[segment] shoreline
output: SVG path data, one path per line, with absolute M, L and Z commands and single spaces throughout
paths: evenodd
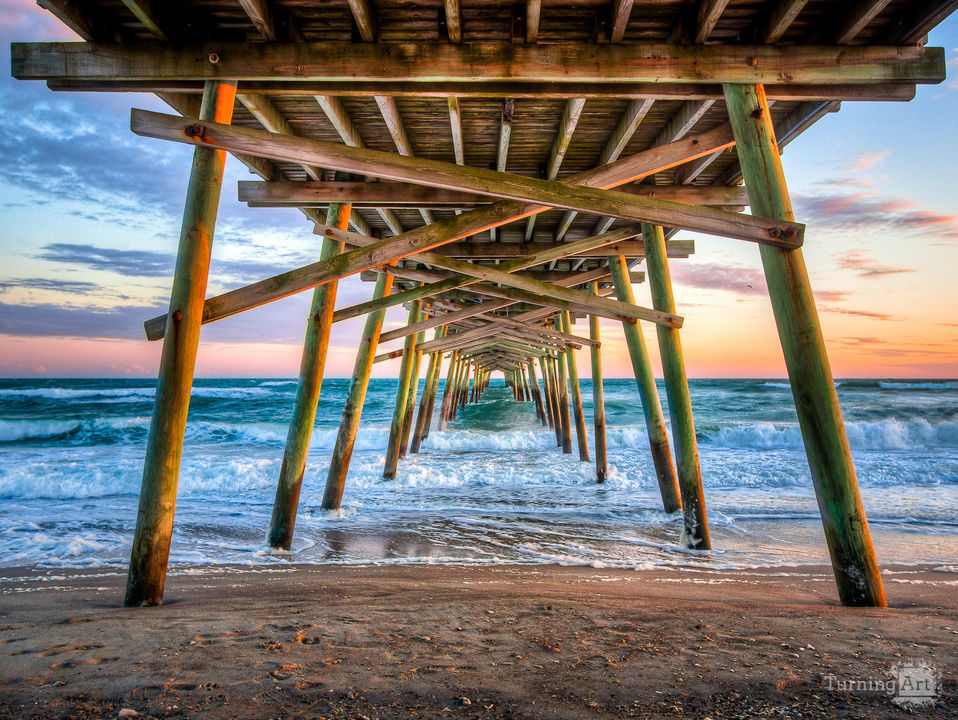
M 148 717 L 461 717 L 465 718 L 564 717 L 902 717 L 907 713 L 883 693 L 829 690 L 829 679 L 886 679 L 891 666 L 909 661 L 931 663 L 942 672 L 942 691 L 935 706 L 914 709 L 920 716 L 945 717 L 955 714 L 958 673 L 958 576 L 926 566 L 885 566 L 888 610 L 839 607 L 830 567 L 815 565 L 735 570 L 684 568 L 632 570 L 542 565 L 180 566 L 171 569 L 163 607 L 131 609 L 121 607 L 125 569 L 0 569 L 0 688 L 0 714 L 4 717 L 114 717 L 126 707 Z

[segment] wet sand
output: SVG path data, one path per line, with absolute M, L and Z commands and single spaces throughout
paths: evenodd
M 251 569 L 235 567 L 176 568 L 169 578 L 163 607 L 130 609 L 120 607 L 125 577 L 118 571 L 0 570 L 0 717 L 108 718 L 128 709 L 147 717 L 259 718 L 595 718 L 658 717 L 727 718 L 906 717 L 909 713 L 880 691 L 839 691 L 838 680 L 888 680 L 892 665 L 924 660 L 942 671 L 942 690 L 933 706 L 911 709 L 919 717 L 958 716 L 958 576 L 930 568 L 886 567 L 887 610 L 840 608 L 829 569 L 818 567 L 726 571 L 678 570 L 630 571 L 544 566 L 416 566 L 382 567 L 299 566 Z

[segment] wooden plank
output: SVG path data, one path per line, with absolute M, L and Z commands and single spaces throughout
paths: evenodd
M 242 83 L 244 91 L 261 95 L 302 96 L 331 96 L 363 98 L 373 95 L 390 95 L 395 97 L 444 99 L 451 98 L 564 100 L 581 97 L 588 99 L 691 100 L 722 99 L 721 85 L 716 83 L 625 82 L 599 83 L 572 81 L 564 83 L 546 83 L 495 81 L 477 83 L 466 81 L 426 82 L 396 80 L 358 81 L 265 81 L 247 80 Z M 789 101 L 841 100 L 907 102 L 915 98 L 915 85 L 906 81 L 881 82 L 873 84 L 785 84 L 768 86 L 767 93 L 770 100 Z M 203 81 L 186 79 L 138 80 L 108 78 L 80 80 L 61 78 L 47 79 L 47 85 L 50 90 L 77 92 L 175 92 L 199 94 Z
M 230 77 L 248 81 L 405 81 L 429 84 L 443 81 L 556 83 L 583 82 L 602 84 L 624 82 L 668 82 L 698 84 L 706 77 L 710 83 L 816 84 L 939 83 L 945 79 L 945 56 L 943 48 L 908 46 L 631 45 L 543 44 L 471 44 L 417 43 L 390 44 L 284 43 L 221 43 L 174 46 L 156 43 L 96 44 L 77 42 L 12 43 L 12 75 L 19 79 L 52 80 L 202 80 Z
M 292 294 L 406 257 L 419 251 L 431 249 L 466 237 L 487 228 L 521 218 L 545 208 L 536 205 L 502 201 L 474 211 L 405 233 L 401 237 L 382 240 L 370 246 L 345 253 L 333 261 L 324 261 L 231 291 L 207 300 L 203 311 L 203 322 L 212 322 Z M 621 159 L 615 163 L 570 177 L 567 181 L 597 187 L 612 187 L 627 183 L 727 146 L 730 141 L 730 130 L 726 126 L 668 145 Z
M 376 102 L 398 151 L 401 155 L 414 158 L 415 154 L 395 99 L 391 96 L 375 96 Z M 431 224 L 434 220 L 432 214 L 428 209 L 420 208 L 419 211 L 426 225 Z
M 291 181 L 238 181 L 238 201 L 248 203 L 253 207 L 323 207 L 335 203 L 346 203 L 359 208 L 384 207 L 409 208 L 422 206 L 469 209 L 495 201 L 490 196 L 477 193 L 443 189 L 408 183 L 385 182 Z M 620 187 L 620 192 L 642 196 L 710 206 L 739 207 L 748 204 L 745 189 L 740 187 L 662 185 L 664 186 L 630 185 Z
M 238 93 L 237 97 L 244 106 L 263 126 L 269 132 L 281 134 L 292 135 L 296 134 L 289 122 L 282 114 L 269 97 L 261 95 Z M 322 169 L 305 164 L 301 166 L 311 180 L 318 181 L 322 179 Z
M 377 33 L 376 31 L 375 12 L 368 0 L 347 0 L 356 26 L 363 41 L 369 43 L 375 42 Z
M 555 181 L 561 165 L 586 102 L 585 98 L 575 98 L 567 101 L 564 108 L 546 166 L 546 179 Z M 536 215 L 528 217 L 525 233 L 525 241 L 530 241 L 533 236 Z
M 787 252 L 762 248 L 761 256 L 807 456 L 842 604 L 861 606 L 884 606 L 886 602 L 880 573 L 871 539 L 826 348 L 802 252 L 798 250 Z M 728 111 L 739 144 L 738 149 L 753 211 L 792 217 L 792 209 L 766 98 L 762 87 L 728 86 L 726 90 Z
M 804 225 L 732 213 L 713 208 L 706 208 L 577 185 L 573 185 L 419 158 L 407 158 L 395 154 L 288 136 L 203 121 L 193 121 L 160 113 L 133 109 L 130 128 L 139 135 L 251 154 L 274 160 L 320 165 L 345 172 L 376 175 L 387 179 L 483 193 L 497 197 L 583 211 L 632 221 L 647 222 L 789 248 L 800 247 Z
M 278 37 L 276 26 L 275 18 L 270 0 L 238 0 L 239 4 L 250 20 L 256 28 L 264 37 L 267 41 L 276 41 Z
M 171 41 L 171 34 L 166 26 L 166 23 L 162 21 L 154 3 L 150 0 L 122 0 L 123 3 L 146 28 L 151 33 L 159 40 L 166 42 Z
M 727 5 L 730 0 L 699 0 L 696 22 L 696 28 L 694 38 L 694 43 L 705 43 L 718 22 Z
M 453 43 L 459 43 L 462 39 L 462 21 L 459 0 L 444 0 L 444 7 L 446 24 L 449 41 Z

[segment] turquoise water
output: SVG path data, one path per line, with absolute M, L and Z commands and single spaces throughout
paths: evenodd
M 171 560 L 179 563 L 392 562 L 560 563 L 615 567 L 662 565 L 760 566 L 823 562 L 827 555 L 788 384 L 773 380 L 698 380 L 691 383 L 714 551 L 693 553 L 678 546 L 681 522 L 661 511 L 636 388 L 631 379 L 605 382 L 610 472 L 607 483 L 596 485 L 593 465 L 557 451 L 553 432 L 537 423 L 532 403 L 516 403 L 498 375 L 479 404 L 467 406 L 445 433 L 432 432 L 419 454 L 406 457 L 395 480 L 382 480 L 382 467 L 396 380 L 372 380 L 341 511 L 330 513 L 318 509 L 348 380 L 325 380 L 305 479 L 293 553 L 279 558 L 262 552 L 295 389 L 293 380 L 199 380 L 193 391 Z M 151 382 L 120 380 L 0 381 L 0 566 L 122 566 L 128 558 L 153 395 Z M 958 564 L 958 381 L 841 381 L 838 389 L 880 562 Z M 582 383 L 591 446 L 591 385 Z

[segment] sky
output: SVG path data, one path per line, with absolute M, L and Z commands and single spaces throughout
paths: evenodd
M 192 150 L 184 145 L 134 136 L 128 128 L 131 107 L 171 112 L 155 97 L 141 94 L 53 93 L 44 83 L 14 81 L 6 71 L 0 78 L 0 321 L 0 377 L 154 377 L 162 345 L 143 340 L 142 321 L 166 311 Z M 804 252 L 835 377 L 958 377 L 958 137 L 958 16 L 952 16 L 929 35 L 929 45 L 945 47 L 949 78 L 941 85 L 921 86 L 911 103 L 845 102 L 840 112 L 827 116 L 786 148 L 782 158 L 798 221 L 807 224 Z M 675 237 L 696 239 L 696 254 L 671 264 L 677 312 L 685 317 L 682 340 L 689 377 L 785 377 L 785 368 L 756 245 L 740 241 L 682 232 Z M 215 235 L 208 296 L 314 261 L 319 243 L 302 214 L 292 209 L 250 209 L 236 201 L 236 181 L 251 178 L 245 166 L 229 157 Z M 297 375 L 309 292 L 204 327 L 195 374 L 202 377 L 284 377 Z M 8 54 L 10 41 L 77 39 L 71 32 L 29 0 L 0 0 L 0 42 Z M 334 325 L 325 375 L 350 376 L 363 319 Z M 611 378 L 632 374 L 620 326 L 601 321 L 604 374 Z M 368 299 L 373 286 L 354 276 L 339 283 L 338 308 Z M 395 307 L 386 314 L 385 330 L 405 324 L 405 310 Z M 377 364 L 374 377 L 397 376 L 399 360 Z M 659 368 L 655 328 L 643 325 L 657 373 Z M 651 307 L 648 285 L 635 285 L 636 303 Z M 581 375 L 589 377 L 589 353 L 577 352 Z M 580 320 L 572 332 L 588 334 L 588 324 Z

